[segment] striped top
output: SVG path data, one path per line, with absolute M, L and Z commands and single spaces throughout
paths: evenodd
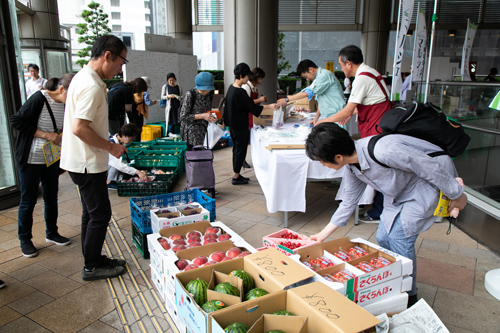
M 28 158 L 27 163 L 32 164 L 46 164 L 42 148 L 43 145 L 49 141 L 42 138 L 33 137 L 33 139 L 30 151 Z M 62 132 L 64 116 L 64 103 L 59 103 L 53 100 L 45 90 L 42 90 L 41 92 L 47 100 L 52 110 L 56 123 L 59 132 Z M 49 113 L 45 102 L 38 121 L 37 129 L 42 131 L 49 132 L 54 132 L 54 127 Z

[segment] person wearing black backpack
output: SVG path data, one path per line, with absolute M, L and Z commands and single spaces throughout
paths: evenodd
M 68 245 L 71 241 L 58 233 L 57 221 L 58 217 L 58 182 L 60 173 L 59 160 L 52 163 L 46 160 L 43 146 L 50 142 L 56 145 L 61 145 L 61 135 L 63 127 L 64 111 L 68 88 L 74 75 L 69 73 L 61 77 L 55 90 L 41 90 L 34 93 L 10 119 L 11 126 L 18 131 L 15 147 L 15 158 L 20 181 L 21 198 L 18 213 L 18 235 L 23 256 L 28 257 L 35 257 L 38 253 L 32 241 L 33 211 L 37 201 L 39 184 L 42 183 L 42 194 L 44 201 L 44 213 L 46 225 L 46 242 L 61 245 Z
M 335 200 L 342 200 L 327 226 L 320 232 L 310 237 L 314 241 L 322 242 L 341 226 L 345 226 L 347 221 L 354 211 L 367 185 L 378 190 L 384 194 L 383 210 L 376 237 L 380 246 L 413 260 L 413 281 L 412 288 L 409 292 L 409 307 L 417 301 L 416 273 L 417 269 L 415 242 L 419 234 L 429 229 L 436 219 L 434 213 L 439 201 L 440 191 L 450 199 L 449 212 L 455 208 L 462 209 L 466 206 L 467 200 L 463 186 L 458 182 L 456 170 L 450 155 L 429 156 L 441 148 L 427 141 L 406 135 L 392 134 L 379 139 L 373 151 L 375 161 L 368 152 L 368 145 L 372 137 L 364 138 L 356 141 L 352 140 L 348 132 L 342 129 L 336 124 L 327 122 L 315 126 L 306 140 L 306 153 L 308 157 L 330 168 L 337 170 L 345 166 L 342 187 Z

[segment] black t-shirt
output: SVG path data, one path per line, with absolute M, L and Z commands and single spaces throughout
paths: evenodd
M 112 120 L 117 120 L 121 116 L 125 115 L 125 104 L 133 104 L 133 92 L 129 87 L 125 86 L 123 82 L 118 82 L 109 87 L 108 98 L 108 118 Z
M 231 84 L 226 94 L 226 98 L 224 112 L 224 120 L 225 124 L 234 130 L 239 130 L 248 129 L 249 125 L 248 116 L 249 112 L 257 117 L 262 113 L 263 107 L 256 104 L 254 102 L 243 88 L 237 88 L 232 85 Z

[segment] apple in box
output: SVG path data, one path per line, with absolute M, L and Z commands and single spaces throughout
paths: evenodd
M 183 271 L 189 264 L 189 262 L 188 261 L 184 259 L 179 259 L 181 260 L 178 260 L 175 264 L 180 271 Z
M 226 258 L 225 256 L 222 260 L 222 262 L 234 259 L 231 257 L 226 256 Z
M 201 243 L 201 239 L 200 237 L 196 237 L 192 236 L 194 237 L 188 238 L 188 244 L 197 243 Z
M 202 235 L 201 232 L 194 230 L 192 231 L 190 231 L 186 236 L 187 239 L 192 238 L 194 237 L 202 239 L 201 238 Z
M 215 239 L 206 239 L 205 241 L 204 239 L 203 245 L 205 245 L 213 243 L 217 243 L 217 240 Z
M 227 240 L 229 240 L 231 237 L 231 235 L 227 234 L 222 234 L 218 237 L 218 241 L 221 242 Z
M 217 234 L 213 233 L 206 233 L 204 236 L 204 240 L 212 239 L 217 240 L 218 237 Z
M 203 255 L 197 257 L 192 260 L 192 264 L 197 264 L 195 265 L 201 266 L 208 262 L 209 261 L 207 257 Z
M 194 269 L 199 268 L 199 266 L 195 264 L 189 264 L 184 270 L 184 271 L 188 271 Z
M 236 247 L 233 247 L 226 252 L 226 256 L 228 257 L 235 258 L 239 256 L 242 252 L 242 250 Z
M 176 239 L 171 242 L 175 245 L 187 245 L 186 241 L 183 239 Z
M 190 246 L 187 247 L 192 248 L 201 246 L 203 245 L 199 242 L 195 242 L 188 245 Z
M 184 239 L 184 237 L 180 234 L 174 234 L 170 236 L 170 240 L 173 241 L 179 239 Z
M 218 235 L 216 236 L 220 235 L 221 231 L 222 230 L 218 227 L 208 227 L 205 232 L 206 234 L 211 233 Z
M 177 245 L 175 246 L 171 249 L 175 252 L 176 252 L 180 250 L 186 249 L 188 247 L 185 245 Z
M 210 255 L 210 259 L 213 261 L 217 262 L 221 262 L 225 257 L 225 254 L 223 252 L 219 251 L 216 251 Z
M 171 248 L 169 242 L 167 241 L 169 240 L 163 237 L 159 237 L 161 238 L 158 238 L 158 241 L 163 248 L 163 249 L 168 250 Z
M 211 260 L 209 261 L 202 266 L 206 266 L 211 265 L 213 264 L 216 264 L 218 262 Z

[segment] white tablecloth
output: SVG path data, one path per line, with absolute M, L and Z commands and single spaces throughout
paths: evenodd
M 253 128 L 251 135 L 251 147 L 252 161 L 256 177 L 265 195 L 268 212 L 273 213 L 280 211 L 289 211 L 306 212 L 306 207 L 305 192 L 307 179 L 328 179 L 341 178 L 343 174 L 344 168 L 337 170 L 327 168 L 317 161 L 313 161 L 306 156 L 305 149 L 287 150 L 267 150 L 265 147 L 274 142 L 263 139 L 258 140 Z M 287 120 L 285 124 L 284 128 L 291 127 L 298 123 L 308 123 L 309 120 L 300 122 Z M 362 199 L 362 203 L 366 202 L 370 203 L 373 197 L 373 191 L 370 187 L 367 194 L 368 199 Z M 304 141 L 288 141 L 287 144 L 304 143 Z

